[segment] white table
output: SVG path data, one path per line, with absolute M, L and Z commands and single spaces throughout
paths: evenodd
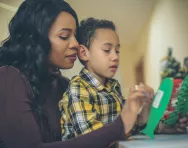
M 155 135 L 155 139 L 151 139 L 148 137 L 143 135 L 133 136 L 128 139 L 130 140 L 125 141 L 121 141 L 117 142 L 117 148 L 188 148 L 188 134 L 183 134 L 181 135 Z

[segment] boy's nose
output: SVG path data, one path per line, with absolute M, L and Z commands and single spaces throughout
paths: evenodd
M 118 52 L 117 54 L 115 50 L 112 54 L 112 60 L 115 61 L 119 61 L 119 55 Z

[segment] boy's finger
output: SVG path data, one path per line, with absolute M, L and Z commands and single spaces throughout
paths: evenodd
M 140 102 L 144 103 L 142 102 L 151 103 L 152 101 L 153 100 L 149 97 L 145 96 L 146 95 L 142 92 L 139 91 L 134 93 L 131 95 L 132 100 L 133 99 L 138 99 Z

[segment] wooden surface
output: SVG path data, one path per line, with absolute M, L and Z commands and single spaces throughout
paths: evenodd
M 149 137 L 142 135 L 134 136 L 129 138 L 129 140 L 125 141 L 121 141 L 117 142 L 117 148 L 188 148 L 188 134 L 183 134 L 181 135 L 155 135 L 155 139 L 150 139 Z

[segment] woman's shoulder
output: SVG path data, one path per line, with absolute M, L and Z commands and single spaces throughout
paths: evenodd
M 19 73 L 20 75 L 20 73 L 19 69 L 16 68 L 12 66 L 4 65 L 6 66 L 0 66 L 0 72 L 11 73 Z
M 6 83 L 10 83 L 14 84 L 12 83 L 20 84 L 20 83 L 24 84 L 27 88 L 28 89 L 30 90 L 30 85 L 26 78 L 24 74 L 22 74 L 20 70 L 15 67 L 11 66 L 0 66 L 0 80 L 3 81 L 3 79 Z M 3 85 L 5 84 L 2 84 L 1 82 L 0 86 L 1 84 Z
M 0 76 L 3 77 L 1 76 L 7 77 L 11 77 L 24 79 L 25 81 L 26 77 L 21 73 L 21 71 L 15 67 L 11 66 L 0 66 Z

